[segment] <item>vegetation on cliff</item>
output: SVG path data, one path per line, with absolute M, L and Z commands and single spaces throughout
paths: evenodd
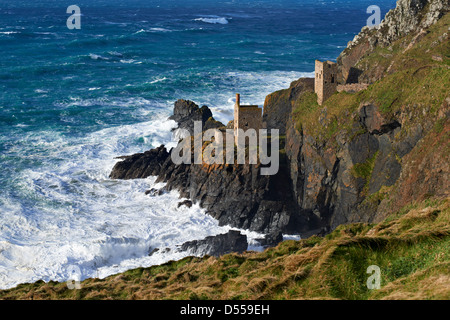
M 70 290 L 65 283 L 39 281 L 33 284 L 24 284 L 12 289 L 0 292 L 0 299 L 320 299 L 450 299 L 450 199 L 439 200 L 431 198 L 422 202 L 408 205 L 379 224 L 365 224 L 361 223 L 341 226 L 324 238 L 315 236 L 308 239 L 297 241 L 289 240 L 262 252 L 231 253 L 220 257 L 189 257 L 157 266 L 136 269 L 102 279 L 89 279 L 81 282 L 81 289 Z M 381 288 L 372 290 L 367 287 L 368 274 L 366 269 L 373 264 L 381 268 Z
M 410 107 L 417 109 L 424 109 L 422 114 L 418 113 L 409 122 L 417 122 L 424 119 L 429 120 L 436 116 L 441 107 L 443 102 L 449 95 L 450 79 L 450 50 L 448 38 L 448 31 L 450 24 L 450 14 L 446 14 L 437 23 L 421 33 L 408 35 L 395 41 L 388 47 L 379 47 L 359 61 L 357 65 L 364 65 L 367 70 L 383 69 L 383 78 L 375 82 L 366 89 L 354 94 L 343 92 L 335 94 L 320 107 L 314 100 L 314 94 L 309 92 L 304 93 L 293 102 L 293 114 L 297 129 L 304 128 L 321 142 L 325 142 L 337 132 L 337 128 L 345 128 L 350 132 L 354 122 L 359 120 L 356 112 L 362 103 L 372 103 L 378 106 L 383 117 L 387 119 L 393 119 L 403 108 Z M 323 119 L 320 126 L 316 125 L 319 119 Z
M 450 174 L 448 166 L 450 153 L 449 124 L 450 50 L 448 38 L 450 14 L 446 13 L 437 23 L 424 30 L 411 31 L 408 35 L 393 40 L 386 46 L 377 46 L 371 52 L 361 56 L 356 65 L 366 65 L 365 74 L 369 74 L 371 70 L 376 70 L 378 79 L 360 92 L 337 92 L 320 106 L 316 103 L 316 94 L 309 89 L 291 99 L 292 113 L 287 132 L 287 152 L 291 165 L 291 176 L 297 201 L 302 210 L 320 212 L 320 225 L 333 229 L 342 223 L 363 222 L 379 222 L 388 215 L 413 201 L 422 200 L 429 196 L 438 195 L 443 196 L 448 195 Z M 345 50 L 349 56 L 357 47 Z
M 264 120 L 270 129 L 281 125 L 287 165 L 286 172 L 274 181 L 258 181 L 256 171 L 196 171 L 192 174 L 184 167 L 177 168 L 176 174 L 165 179 L 169 186 L 183 185 L 189 172 L 191 179 L 189 193 L 194 199 L 197 194 L 213 207 L 227 209 L 241 206 L 241 226 L 261 230 L 278 225 L 295 227 L 308 225 L 310 229 L 333 231 L 324 237 L 315 236 L 299 241 L 286 241 L 262 252 L 247 252 L 219 257 L 187 258 L 148 268 L 140 268 L 103 279 L 89 279 L 82 282 L 81 290 L 69 290 L 65 283 L 39 281 L 0 292 L 0 299 L 320 299 L 450 299 L 450 171 L 450 126 L 449 122 L 450 52 L 448 37 L 450 14 L 446 13 L 434 24 L 424 29 L 403 30 L 400 36 L 393 37 L 395 17 L 392 13 L 379 32 L 365 30 L 340 58 L 345 68 L 355 68 L 362 71 L 361 79 L 370 81 L 370 87 L 355 93 L 341 92 L 335 94 L 319 107 L 311 79 L 301 79 L 293 83 L 290 88 L 273 93 L 266 98 Z M 126 179 L 131 165 L 136 166 L 132 173 L 141 175 L 160 174 L 160 161 L 169 155 L 161 150 L 135 157 L 144 160 L 135 162 L 132 155 L 125 160 L 121 172 Z M 239 200 L 255 190 L 266 192 L 254 202 L 259 207 L 264 198 L 270 214 L 251 214 L 246 211 L 249 204 Z M 381 288 L 373 291 L 367 288 L 367 267 L 377 265 L 381 271 Z M 294 202 L 297 216 L 284 215 L 279 219 L 280 207 L 295 207 L 284 199 Z M 237 223 L 236 213 L 213 215 L 227 224 Z M 207 196 L 212 191 L 234 201 L 222 202 Z M 373 32 L 381 45 L 369 43 Z M 219 187 L 229 185 L 230 192 L 224 194 Z M 275 191 L 281 192 L 283 196 L 272 200 Z M 412 1 L 403 0 L 399 4 L 405 6 Z M 366 54 L 361 54 L 361 47 L 366 48 Z

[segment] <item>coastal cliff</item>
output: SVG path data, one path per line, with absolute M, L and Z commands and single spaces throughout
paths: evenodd
M 339 78 L 342 83 L 372 83 L 382 78 L 386 72 L 395 72 L 396 69 L 389 59 L 396 55 L 392 50 L 392 45 L 400 39 L 404 50 L 408 50 L 417 42 L 428 33 L 427 29 L 434 24 L 446 14 L 450 9 L 450 3 L 446 0 L 399 0 L 396 7 L 388 12 L 380 25 L 371 28 L 367 26 L 363 27 L 360 33 L 355 36 L 353 40 L 349 42 L 346 49 L 341 53 L 337 59 L 338 66 L 341 73 Z M 383 56 L 390 63 L 384 63 L 378 59 L 369 58 L 373 53 Z M 443 35 L 433 40 L 442 42 L 448 35 Z
M 274 234 L 282 232 L 301 233 L 302 241 L 287 240 L 261 252 L 218 254 L 214 243 L 237 242 L 237 252 L 242 252 L 246 241 L 237 232 L 183 244 L 194 251 L 208 249 L 211 256 L 186 258 L 157 266 L 136 269 L 102 279 L 88 279 L 82 282 L 82 290 L 68 290 L 66 283 L 40 281 L 0 292 L 0 299 L 324 299 L 450 299 L 450 210 L 449 201 L 450 179 L 450 125 L 448 119 L 450 112 L 450 50 L 448 38 L 450 19 L 447 1 L 398 0 L 397 8 L 389 12 L 379 28 L 361 31 L 337 59 L 342 75 L 341 85 L 350 82 L 366 83 L 360 90 L 337 92 L 319 107 L 312 79 L 298 79 L 289 88 L 269 94 L 265 100 L 263 119 L 266 127 L 279 129 L 283 136 L 279 172 L 274 176 L 260 176 L 261 165 L 174 165 L 170 159 L 170 152 L 163 146 L 138 154 L 121 157 L 111 172 L 112 179 L 130 179 L 157 176 L 157 181 L 166 182 L 165 190 L 178 190 L 182 195 L 201 205 L 222 224 Z M 180 100 L 175 103 L 173 118 L 181 128 L 191 129 L 193 119 L 223 130 L 223 125 L 215 121 L 208 107 L 199 107 L 190 101 Z M 381 288 L 373 291 L 366 287 L 368 265 L 378 265 L 381 270 Z
M 294 213 L 295 204 L 292 197 L 290 185 L 286 183 L 289 179 L 285 158 L 280 159 L 280 167 L 277 174 L 270 176 L 260 174 L 261 164 L 255 164 L 183 164 L 177 165 L 172 160 L 170 154 L 172 150 L 168 151 L 164 145 L 146 152 L 126 157 L 121 157 L 123 161 L 118 162 L 112 170 L 110 177 L 114 179 L 126 179 L 145 178 L 149 176 L 157 176 L 157 182 L 165 182 L 164 191 L 179 190 L 181 197 L 188 198 L 206 208 L 208 213 L 219 221 L 219 224 L 262 232 L 268 234 L 276 234 L 287 228 L 291 217 Z M 186 119 L 182 122 L 178 122 L 178 128 L 183 128 L 193 132 L 193 120 L 180 116 L 180 112 L 192 107 L 192 114 L 197 115 L 201 112 L 199 107 L 192 102 L 183 100 L 175 103 L 173 119 Z M 302 221 L 301 226 L 307 226 L 306 221 Z M 208 110 L 203 106 L 203 111 Z M 306 227 L 302 230 L 307 231 Z
M 222 224 L 265 233 L 326 234 L 342 224 L 360 222 L 377 222 L 409 202 L 427 197 L 445 195 L 449 189 L 448 154 L 445 147 L 432 149 L 433 156 L 423 156 L 432 146 L 424 141 L 438 141 L 445 146 L 447 142 L 449 102 L 448 33 L 449 18 L 448 3 L 440 1 L 399 1 L 398 6 L 387 14 L 380 26 L 372 29 L 364 28 L 337 59 L 344 77 L 351 70 L 359 69 L 357 81 L 376 82 L 357 91 L 336 93 L 321 106 L 317 105 L 313 79 L 303 78 L 293 82 L 289 88 L 268 95 L 264 104 L 263 121 L 266 129 L 279 129 L 282 136 L 279 172 L 273 176 L 261 176 L 259 165 L 174 165 L 170 158 L 170 153 L 163 146 L 147 152 L 126 157 L 113 168 L 110 178 L 125 179 L 158 176 L 157 182 L 166 182 L 165 190 L 179 190 L 182 196 L 197 202 Z M 193 121 L 201 121 L 206 128 L 226 128 L 215 120 L 208 106 L 199 107 L 191 101 L 180 100 L 175 103 L 173 119 L 178 122 L 178 127 L 193 131 Z
M 448 2 L 435 1 L 399 1 L 397 8 L 391 11 L 381 25 L 373 30 L 364 29 L 338 58 L 338 62 L 342 68 L 363 68 L 359 80 L 373 82 L 370 86 L 355 93 L 340 92 L 335 94 L 321 106 L 317 105 L 315 94 L 306 92 L 291 101 L 292 111 L 286 126 L 286 153 L 288 158 L 293 191 L 298 207 L 302 210 L 313 212 L 320 217 L 322 227 L 328 232 L 343 224 L 359 222 L 380 222 L 391 213 L 412 202 L 422 200 L 428 197 L 445 197 L 449 190 L 448 115 L 450 98 L 448 90 L 450 86 L 448 37 L 449 25 Z M 364 53 L 359 48 L 374 39 L 378 39 L 374 47 Z M 413 19 L 418 28 L 400 26 Z M 345 66 L 344 57 L 358 57 L 349 65 Z

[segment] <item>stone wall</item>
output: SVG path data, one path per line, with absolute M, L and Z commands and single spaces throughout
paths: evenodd
M 240 105 L 240 97 L 238 93 L 236 96 L 236 101 L 234 113 L 234 119 L 235 141 L 237 145 L 237 143 L 239 134 L 237 129 L 241 129 L 245 131 L 249 129 L 254 129 L 258 132 L 262 127 L 262 109 L 255 105 Z
M 318 97 L 318 104 L 321 105 L 332 95 L 336 92 L 337 86 L 337 67 L 335 63 L 328 61 L 323 62 L 316 60 L 315 63 L 315 91 Z

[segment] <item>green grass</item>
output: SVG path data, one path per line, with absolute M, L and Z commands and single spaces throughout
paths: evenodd
M 402 106 L 406 105 L 427 106 L 430 112 L 435 113 L 448 95 L 448 89 L 450 86 L 450 72 L 448 68 L 442 65 L 434 66 L 426 66 L 399 71 L 382 79 L 371 86 L 365 91 L 362 97 L 363 100 L 371 101 L 380 106 L 380 110 L 384 116 L 388 118 L 393 116 Z
M 359 163 L 355 164 L 352 168 L 352 174 L 356 177 L 362 178 L 367 181 L 369 181 L 373 170 L 378 153 L 377 151 L 371 158 L 367 159 L 367 161 L 363 163 Z
M 39 281 L 33 284 L 25 284 L 9 290 L 0 291 L 0 299 L 189 299 L 201 300 L 206 299 L 382 299 L 450 299 L 450 199 L 430 198 L 421 202 L 409 205 L 379 224 L 360 223 L 341 226 L 324 238 L 316 236 L 298 241 L 289 240 L 262 252 L 246 252 L 242 254 L 230 254 L 217 258 L 211 257 L 197 258 L 191 257 L 148 268 L 140 268 L 102 279 L 90 279 L 83 281 L 81 290 L 69 290 L 65 283 Z M 366 269 L 371 265 L 377 265 L 381 271 L 381 290 L 368 290 L 366 283 L 369 276 Z
M 436 263 L 450 261 L 450 240 L 448 237 L 442 241 L 431 239 L 412 245 L 408 243 L 398 243 L 382 242 L 377 246 L 362 244 L 358 246 L 342 247 L 335 251 L 333 260 L 336 266 L 330 270 L 331 287 L 331 291 L 334 296 L 346 299 L 368 299 L 374 292 L 366 287 L 365 282 L 368 278 L 367 269 L 369 265 L 376 265 L 380 267 L 381 271 L 381 287 L 398 279 L 409 276 L 418 270 L 422 270 L 433 267 Z
M 418 123 L 422 123 L 437 113 L 446 97 L 448 97 L 450 84 L 450 48 L 448 40 L 439 42 L 435 40 L 447 32 L 450 22 L 450 13 L 428 29 L 428 34 L 405 52 L 405 48 L 415 35 L 410 35 L 395 42 L 388 48 L 378 47 L 370 54 L 361 59 L 358 66 L 365 70 L 378 69 L 384 70 L 384 76 L 364 90 L 357 93 L 336 93 L 323 103 L 323 107 L 317 104 L 317 96 L 313 93 L 305 93 L 293 102 L 293 117 L 295 128 L 315 138 L 317 144 L 322 145 L 327 143 L 332 147 L 337 148 L 336 138 L 341 132 L 350 140 L 364 131 L 356 125 L 359 120 L 358 110 L 362 103 L 376 105 L 384 118 L 388 121 L 396 117 L 402 112 L 409 112 L 411 118 L 405 120 L 402 124 L 402 133 L 407 132 L 408 128 Z M 444 61 L 436 61 L 431 58 L 436 55 L 442 57 Z M 442 130 L 442 123 L 436 123 L 437 130 Z
M 276 247 L 260 252 L 246 252 L 242 254 L 229 254 L 218 258 L 210 257 L 199 258 L 191 257 L 148 268 L 140 268 L 102 279 L 88 279 L 82 282 L 82 290 L 69 290 L 65 283 L 39 281 L 31 284 L 22 284 L 13 289 L 0 291 L 0 299 L 320 299 L 450 299 L 450 199 L 431 196 L 420 202 L 412 202 L 377 224 L 360 223 L 341 226 L 324 238 L 316 236 L 298 241 L 284 241 Z M 448 40 L 434 44 L 438 36 L 448 31 L 449 14 L 430 29 L 428 35 L 406 52 L 401 40 L 393 44 L 392 49 L 380 48 L 362 60 L 369 68 L 380 66 L 386 69 L 392 65 L 392 71 L 365 90 L 355 94 L 337 93 L 319 107 L 315 93 L 303 93 L 293 104 L 293 118 L 296 128 L 313 137 L 317 143 L 337 148 L 336 137 L 343 132 L 349 140 L 364 132 L 354 126 L 359 121 L 358 110 L 361 103 L 372 103 L 378 106 L 381 113 L 387 120 L 401 113 L 408 115 L 402 123 L 402 131 L 406 131 L 411 124 L 419 124 L 439 112 L 450 87 L 450 57 Z M 436 154 L 436 149 L 450 153 L 448 145 L 449 135 L 444 119 L 434 123 L 432 141 L 425 140 L 424 147 L 411 150 L 411 156 L 418 161 L 424 154 Z M 377 153 L 364 163 L 356 164 L 352 170 L 354 176 L 370 181 Z M 381 290 L 371 290 L 366 287 L 367 269 L 372 264 L 381 268 Z M 376 201 L 396 191 L 392 186 L 370 196 Z M 288 101 L 288 89 L 271 98 Z M 432 54 L 444 57 L 442 62 L 433 61 Z

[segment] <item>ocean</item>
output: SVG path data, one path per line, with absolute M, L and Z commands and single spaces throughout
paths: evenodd
M 76 1 L 81 11 L 81 29 L 67 29 L 67 1 L 0 0 L 0 290 L 23 283 L 44 280 L 67 281 L 75 265 L 81 278 L 103 277 L 137 267 L 146 267 L 182 257 L 187 253 L 160 251 L 148 257 L 149 248 L 174 248 L 184 242 L 226 232 L 231 227 L 221 226 L 198 205 L 177 208 L 179 194 L 175 191 L 155 197 L 145 195 L 146 190 L 164 186 L 156 183 L 154 177 L 129 181 L 110 180 L 108 176 L 118 156 L 141 152 L 160 145 L 175 146 L 171 130 L 176 123 L 168 119 L 176 99 L 187 99 L 211 108 L 215 118 L 226 124 L 231 119 L 235 94 L 240 93 L 243 104 L 263 104 L 266 94 L 288 87 L 290 82 L 304 76 L 313 77 L 314 60 L 334 60 L 366 23 L 368 6 L 375 4 L 380 7 L 382 16 L 395 5 L 395 0 L 380 0 L 376 3 L 367 0 L 297 1 L 256 0 L 252 1 L 178 0 L 108 0 Z M 250 240 L 249 250 L 261 250 L 255 239 L 262 235 L 244 230 Z

